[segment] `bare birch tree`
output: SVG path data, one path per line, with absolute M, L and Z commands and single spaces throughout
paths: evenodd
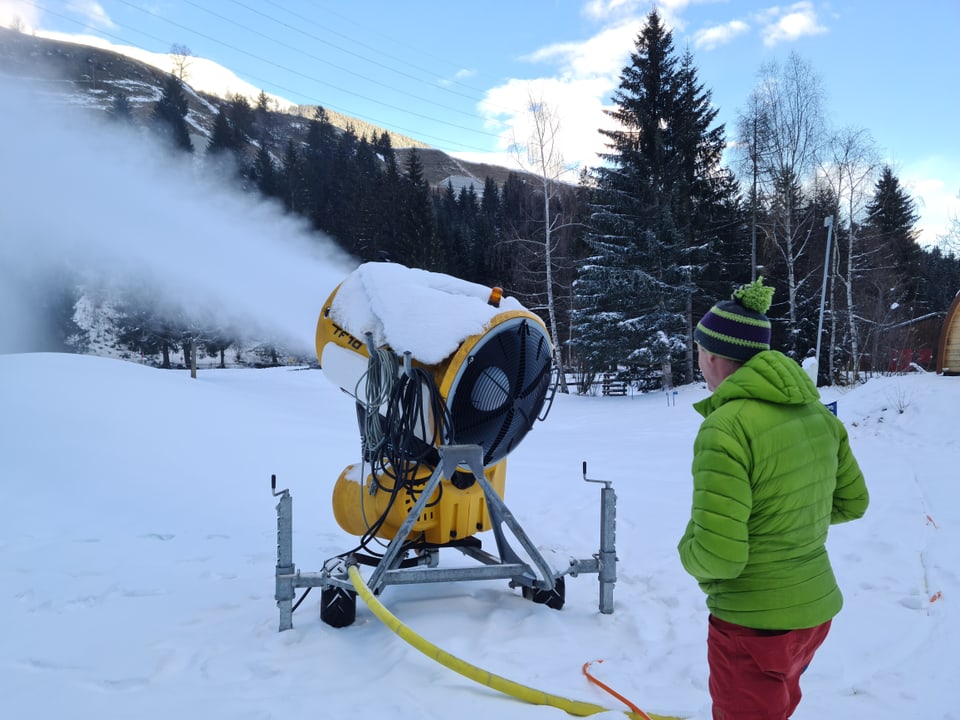
M 837 201 L 841 224 L 844 219 L 847 229 L 844 267 L 838 269 L 837 279 L 841 284 L 845 294 L 845 307 L 849 349 L 854 380 L 858 379 L 861 354 L 860 342 L 862 314 L 856 304 L 857 295 L 855 286 L 869 260 L 870 249 L 861 247 L 859 229 L 868 203 L 872 196 L 872 189 L 880 163 L 878 153 L 868 130 L 854 128 L 844 128 L 832 137 L 827 155 L 828 161 L 822 165 L 823 175 L 830 184 Z M 837 342 L 834 334 L 830 343 Z M 830 367 L 831 377 L 836 368 Z
M 185 83 L 189 74 L 188 70 L 192 62 L 193 53 L 187 45 L 175 44 L 171 46 L 169 54 L 173 65 L 173 74 L 183 83 Z
M 559 146 L 560 132 L 560 122 L 555 109 L 541 98 L 536 98 L 531 91 L 528 95 L 527 109 L 530 122 L 528 141 L 522 144 L 514 140 L 512 145 L 515 158 L 522 168 L 537 176 L 541 185 L 543 239 L 517 238 L 513 240 L 536 246 L 538 253 L 542 253 L 547 312 L 551 335 L 554 340 L 554 361 L 558 369 L 561 392 L 568 392 L 565 376 L 565 369 L 560 344 L 557 317 L 558 313 L 555 287 L 556 255 L 559 244 L 559 229 L 569 226 L 562 214 L 554 211 L 563 186 L 562 177 L 567 168 Z
M 798 260 L 803 254 L 809 239 L 809 223 L 798 222 L 800 192 L 805 184 L 812 184 L 824 138 L 821 81 L 809 66 L 795 53 L 791 53 L 784 65 L 773 62 L 762 67 L 752 103 L 740 125 L 741 136 L 745 126 L 752 134 L 740 140 L 743 145 L 750 147 L 757 166 L 757 183 L 768 205 L 768 220 L 762 228 L 765 239 L 777 248 L 785 263 L 788 298 L 788 327 L 790 349 L 796 353 L 799 333 L 798 288 L 803 278 L 798 275 Z

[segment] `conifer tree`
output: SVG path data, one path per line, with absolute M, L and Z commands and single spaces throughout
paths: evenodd
M 418 152 L 415 148 L 410 151 L 401 191 L 402 202 L 400 220 L 400 256 L 397 260 L 412 267 L 427 269 L 434 269 L 436 260 L 435 233 L 429 186 L 423 174 L 423 166 Z
M 863 244 L 868 248 L 867 260 L 860 272 L 858 287 L 858 310 L 870 324 L 869 348 L 876 362 L 882 362 L 892 349 L 891 343 L 896 344 L 898 333 L 890 333 L 888 329 L 905 324 L 931 310 L 921 302 L 924 279 L 921 271 L 922 251 L 916 241 L 917 235 L 916 225 L 919 219 L 914 201 L 906 192 L 889 166 L 884 166 L 874 187 L 873 196 L 866 208 L 867 216 L 860 232 Z
M 333 164 L 337 146 L 336 133 L 324 108 L 318 106 L 309 125 L 307 135 L 304 167 L 309 199 L 309 207 L 308 214 L 314 226 L 318 229 L 329 231 L 329 225 L 333 188 Z
M 584 239 L 591 254 L 582 265 L 576 281 L 573 344 L 587 368 L 594 373 L 627 367 L 645 377 L 657 372 L 663 387 L 670 387 L 676 379 L 693 380 L 692 323 L 697 284 L 717 242 L 717 228 L 729 224 L 730 217 L 721 217 L 737 207 L 733 183 L 718 170 L 723 144 L 723 127 L 712 127 L 716 112 L 710 105 L 710 93 L 699 84 L 690 54 L 676 58 L 671 33 L 665 29 L 656 10 L 652 12 L 637 38 L 630 64 L 623 69 L 611 116 L 618 122 L 614 130 L 600 130 L 607 138 L 606 165 L 595 169 L 590 180 L 591 222 Z
M 903 284 L 915 294 L 917 290 L 916 280 L 919 276 L 920 249 L 917 243 L 916 225 L 919 219 L 915 203 L 906 192 L 889 166 L 884 166 L 875 186 L 873 197 L 867 208 L 867 218 L 864 229 L 875 245 L 883 249 L 882 254 L 897 270 L 902 277 Z
M 292 138 L 288 138 L 283 157 L 281 175 L 278 179 L 278 183 L 286 208 L 292 212 L 303 213 L 307 208 L 309 198 L 303 158 Z
M 275 196 L 278 194 L 277 171 L 270 153 L 266 146 L 262 144 L 258 150 L 253 164 L 249 173 L 251 179 L 255 181 L 260 191 L 267 196 Z
M 227 115 L 222 107 L 219 108 L 215 117 L 210 139 L 206 149 L 207 155 L 216 155 L 227 151 L 231 151 L 235 150 L 237 146 L 236 137 L 230 125 Z
M 379 137 L 374 145 L 374 150 L 384 163 L 384 169 L 378 176 L 375 199 L 376 203 L 375 219 L 377 223 L 376 238 L 376 253 L 372 259 L 382 261 L 393 259 L 397 257 L 400 236 L 399 221 L 401 202 L 401 177 L 396 156 L 389 136 L 385 131 Z
M 121 93 L 117 93 L 113 97 L 111 105 L 107 112 L 111 120 L 130 123 L 133 119 L 132 107 L 127 96 Z
M 174 146 L 187 152 L 193 152 L 193 147 L 186 121 L 188 110 L 188 104 L 183 83 L 179 78 L 172 74 L 168 74 L 165 78 L 161 92 L 161 96 L 154 107 L 153 116 L 154 124 L 161 133 L 169 137 Z

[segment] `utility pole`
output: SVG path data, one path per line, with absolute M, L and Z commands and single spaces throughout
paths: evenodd
M 819 368 L 820 356 L 820 351 L 824 318 L 825 302 L 831 245 L 834 218 L 832 215 L 824 218 L 824 226 L 828 228 L 828 232 L 824 264 L 819 316 L 815 356 Z

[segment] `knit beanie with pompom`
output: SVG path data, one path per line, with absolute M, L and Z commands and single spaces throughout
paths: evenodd
M 756 281 L 739 287 L 729 300 L 718 302 L 702 317 L 695 330 L 695 341 L 705 350 L 715 355 L 739 362 L 745 362 L 759 352 L 770 349 L 771 323 L 765 314 L 771 303 L 774 289 L 763 285 L 761 276 Z

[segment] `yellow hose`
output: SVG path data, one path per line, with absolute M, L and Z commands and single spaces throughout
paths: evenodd
M 530 704 L 552 706 L 563 710 L 571 715 L 583 717 L 610 711 L 610 709 L 590 703 L 573 700 L 534 689 L 502 677 L 480 668 L 450 654 L 414 632 L 383 606 L 366 585 L 356 566 L 350 565 L 348 569 L 348 575 L 356 591 L 370 609 L 387 627 L 417 650 L 446 667 L 476 682 Z M 681 720 L 680 718 L 646 713 L 650 720 Z M 631 712 L 624 712 L 629 717 L 636 720 L 644 716 Z

